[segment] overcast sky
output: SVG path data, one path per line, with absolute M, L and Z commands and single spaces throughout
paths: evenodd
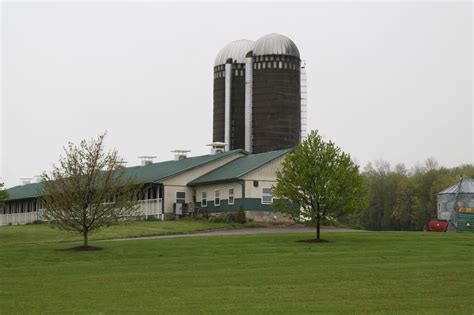
M 363 165 L 379 158 L 393 163 L 404 162 L 409 167 L 430 157 L 436 158 L 441 165 L 452 166 L 473 162 L 472 11 L 471 2 L 413 3 L 408 2 L 350 3 L 263 3 L 259 4 L 175 3 L 2 3 L 1 167 L 0 175 L 8 188 L 21 183 L 20 178 L 39 174 L 57 161 L 64 144 L 96 136 L 105 130 L 109 132 L 107 145 L 118 149 L 129 165 L 139 164 L 139 155 L 157 155 L 159 160 L 173 159 L 172 149 L 190 149 L 191 155 L 208 154 L 212 135 L 212 113 L 213 65 L 216 54 L 228 42 L 243 38 L 253 40 L 272 32 L 288 36 L 296 43 L 307 66 L 308 102 L 308 129 L 318 129 L 326 138 L 334 141 Z

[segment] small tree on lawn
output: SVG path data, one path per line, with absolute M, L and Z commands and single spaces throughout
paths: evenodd
M 45 172 L 42 176 L 42 203 L 45 210 L 45 218 L 62 230 L 79 233 L 83 236 L 83 247 L 88 249 L 88 237 L 90 233 L 115 223 L 125 216 L 134 215 L 137 209 L 136 198 L 140 188 L 131 177 L 126 176 L 125 170 L 122 166 L 122 161 L 116 150 L 105 151 L 104 144 L 105 133 L 90 141 L 82 140 L 78 146 L 70 142 L 64 149 L 65 155 L 61 156 L 57 165 L 53 165 L 53 169 L 49 174 Z
M 367 194 L 359 168 L 351 159 L 350 155 L 344 152 L 332 142 L 325 142 L 317 131 L 312 131 L 302 143 L 296 146 L 295 150 L 289 153 L 283 162 L 282 169 L 277 172 L 277 182 L 273 190 L 276 199 L 275 206 L 276 210 L 290 214 L 295 221 L 309 220 L 316 228 L 316 242 L 321 241 L 320 234 L 321 217 L 329 214 L 336 216 L 364 209 L 367 203 Z

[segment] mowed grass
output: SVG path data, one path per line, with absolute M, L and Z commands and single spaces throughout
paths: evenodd
M 175 234 L 210 230 L 236 228 L 249 227 L 255 227 L 259 225 L 252 223 L 243 224 L 225 223 L 216 223 L 205 220 L 200 220 L 180 219 L 182 220 L 170 221 L 126 221 L 103 229 L 98 232 L 90 234 L 89 240 L 98 240 L 133 237 Z M 7 244 L 15 244 L 33 242 L 47 242 L 82 241 L 82 235 L 61 231 L 49 224 L 29 224 L 31 225 L 13 226 L 4 226 L 0 227 L 0 246 Z
M 338 313 L 441 314 L 473 314 L 474 277 L 474 235 L 450 233 L 410 233 L 406 232 L 328 233 L 322 235 L 330 243 L 312 244 L 297 242 L 314 236 L 309 234 L 266 235 L 180 238 L 100 242 L 103 251 L 87 252 L 60 251 L 72 245 L 64 242 L 49 242 L 47 233 L 37 232 L 36 238 L 18 233 L 17 238 L 26 238 L 26 243 L 8 237 L 6 241 L 0 228 L 0 314 L 53 313 L 66 313 L 105 314 L 126 313 L 141 314 L 158 313 L 221 314 L 225 313 L 266 314 L 280 313 L 297 314 L 318 312 L 322 314 Z

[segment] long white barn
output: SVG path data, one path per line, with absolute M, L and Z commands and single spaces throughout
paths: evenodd
M 276 220 L 282 217 L 273 211 L 272 185 L 276 182 L 276 173 L 289 149 L 256 154 L 250 154 L 243 150 L 235 150 L 213 154 L 192 157 L 127 168 L 127 173 L 135 177 L 140 184 L 145 184 L 145 189 L 137 201 L 141 216 L 154 216 L 164 220 L 170 217 L 180 216 L 199 211 L 211 214 L 237 211 L 241 208 L 245 210 L 248 217 L 258 221 Z M 33 183 L 14 187 L 7 189 L 9 196 L 3 208 L 0 208 L 0 225 L 8 225 L 27 224 L 42 219 L 43 210 L 41 203 L 41 183 Z

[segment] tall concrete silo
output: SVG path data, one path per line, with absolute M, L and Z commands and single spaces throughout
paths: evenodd
M 226 45 L 218 54 L 215 60 L 214 69 L 214 95 L 213 142 L 223 142 L 227 144 L 227 149 L 236 149 L 245 147 L 245 123 L 244 119 L 245 113 L 245 57 L 248 51 L 252 50 L 254 42 L 252 41 L 243 39 L 232 42 Z
M 258 39 L 253 46 L 252 118 L 251 126 L 252 152 L 257 153 L 293 147 L 300 142 L 301 134 L 301 92 L 300 53 L 293 41 L 287 37 L 277 34 L 269 34 Z
M 214 68 L 214 114 L 213 141 L 228 143 L 227 149 L 234 149 L 241 148 L 253 153 L 258 153 L 294 147 L 306 134 L 306 75 L 300 59 L 299 50 L 292 40 L 282 35 L 276 34 L 269 34 L 258 39 L 255 43 L 248 40 L 241 40 L 232 42 L 223 48 L 216 57 Z

